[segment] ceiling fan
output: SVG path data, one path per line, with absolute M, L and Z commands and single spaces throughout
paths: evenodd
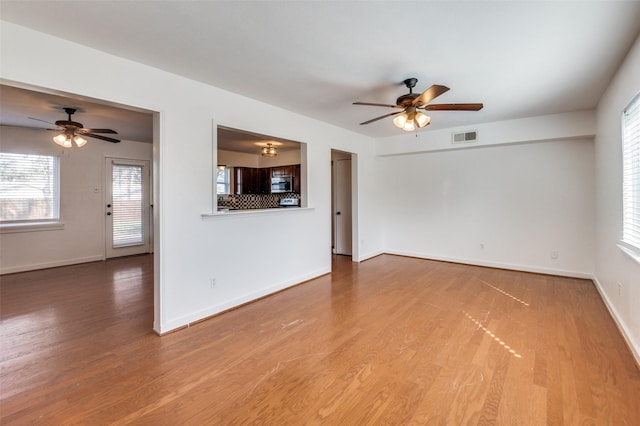
M 53 138 L 55 143 L 66 148 L 72 147 L 72 141 L 79 147 L 84 146 L 87 142 L 84 136 L 103 140 L 114 143 L 119 143 L 121 140 L 97 134 L 95 133 L 117 134 L 117 132 L 111 129 L 94 129 L 84 128 L 83 124 L 78 122 L 73 121 L 71 116 L 76 112 L 76 108 L 71 108 L 65 107 L 64 110 L 68 116 L 68 120 L 59 120 L 54 123 L 47 122 L 47 121 L 31 117 L 28 118 L 57 126 L 59 129 L 46 129 L 49 130 L 56 130 L 60 132 L 58 135 Z
M 421 128 L 429 125 L 431 120 L 429 116 L 424 114 L 419 110 L 430 111 L 478 111 L 483 108 L 483 103 L 428 104 L 434 99 L 449 90 L 448 87 L 440 85 L 433 85 L 420 94 L 413 93 L 413 89 L 418 81 L 416 78 L 407 78 L 403 82 L 409 90 L 409 93 L 398 97 L 395 105 L 363 102 L 353 102 L 354 105 L 380 106 L 384 107 L 397 108 L 402 110 L 386 114 L 361 123 L 361 125 L 365 125 L 387 117 L 398 115 L 392 122 L 398 127 L 406 131 L 413 131 L 416 127 Z

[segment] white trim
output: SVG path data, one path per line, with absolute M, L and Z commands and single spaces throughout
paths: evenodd
M 376 251 L 360 255 L 356 260 L 356 258 L 352 256 L 352 260 L 355 262 L 362 262 L 380 255 L 385 254 L 385 252 L 381 250 L 377 251 Z
M 416 252 L 385 250 L 385 253 L 389 254 L 419 258 L 433 260 L 464 264 L 470 265 L 527 272 L 576 278 L 588 279 L 592 279 L 593 275 L 592 273 L 554 269 L 527 266 L 523 265 L 484 261 L 473 259 L 469 259 L 446 257 Z
M 194 322 L 201 321 L 220 313 L 280 291 L 332 272 L 329 268 L 323 268 L 314 272 L 290 279 L 259 290 L 244 295 L 220 304 L 213 305 L 209 307 L 175 319 L 164 322 L 157 332 L 161 335 L 182 327 L 187 326 Z
M 214 220 L 220 218 L 230 218 L 247 216 L 281 214 L 286 212 L 311 211 L 316 209 L 313 207 L 292 207 L 288 208 L 280 208 L 260 209 L 238 210 L 222 210 L 216 213 L 201 213 L 202 220 Z
M 634 342 L 624 322 L 618 314 L 613 304 L 612 304 L 604 291 L 602 286 L 595 275 L 591 279 L 593 280 L 594 284 L 602 299 L 616 325 L 627 345 L 638 367 L 640 368 L 640 347 L 634 344 Z
M 105 260 L 102 255 L 95 255 L 86 257 L 70 259 L 26 265 L 22 265 L 14 267 L 8 267 L 0 269 L 0 275 L 16 273 L 57 267 L 73 265 L 92 262 L 101 261 Z
M 640 264 L 640 253 L 637 252 L 631 248 L 627 247 L 626 243 L 622 242 L 620 242 L 617 246 L 618 248 L 631 258 L 631 259 Z
M 28 232 L 48 231 L 55 230 L 62 230 L 65 226 L 64 222 L 36 222 L 28 223 L 5 223 L 0 225 L 0 234 Z

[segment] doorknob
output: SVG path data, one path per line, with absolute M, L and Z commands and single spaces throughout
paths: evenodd
M 341 212 L 336 212 L 336 215 L 341 215 Z

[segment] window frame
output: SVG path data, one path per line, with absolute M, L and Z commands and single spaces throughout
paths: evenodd
M 640 261 L 640 133 L 640 91 L 631 100 L 624 108 L 621 115 L 621 136 L 622 180 L 621 184 L 622 194 L 622 214 L 621 233 L 619 247 L 636 260 Z M 634 115 L 629 119 L 629 112 Z
M 47 218 L 7 220 L 0 219 L 0 233 L 26 232 L 33 231 L 48 230 L 63 229 L 64 225 L 61 221 L 60 213 L 61 197 L 61 166 L 60 155 L 46 153 L 10 152 L 0 152 L 0 156 L 6 156 L 10 155 L 14 156 L 31 157 L 47 157 L 53 160 L 53 197 L 53 218 Z

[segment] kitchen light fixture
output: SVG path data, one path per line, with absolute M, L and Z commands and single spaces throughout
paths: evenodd
M 78 147 L 83 147 L 88 141 L 82 137 L 78 135 L 73 134 L 73 132 L 62 132 L 53 138 L 53 141 L 57 144 L 65 148 L 72 148 L 72 140 L 76 145 Z
M 277 148 L 271 143 L 267 143 L 265 147 L 262 147 L 261 152 L 261 156 L 273 157 L 277 156 Z
M 399 128 L 406 131 L 413 131 L 416 126 L 420 128 L 424 127 L 430 123 L 430 117 L 426 115 L 419 111 L 416 111 L 416 107 L 408 107 L 406 110 L 395 118 L 393 120 L 394 125 Z

